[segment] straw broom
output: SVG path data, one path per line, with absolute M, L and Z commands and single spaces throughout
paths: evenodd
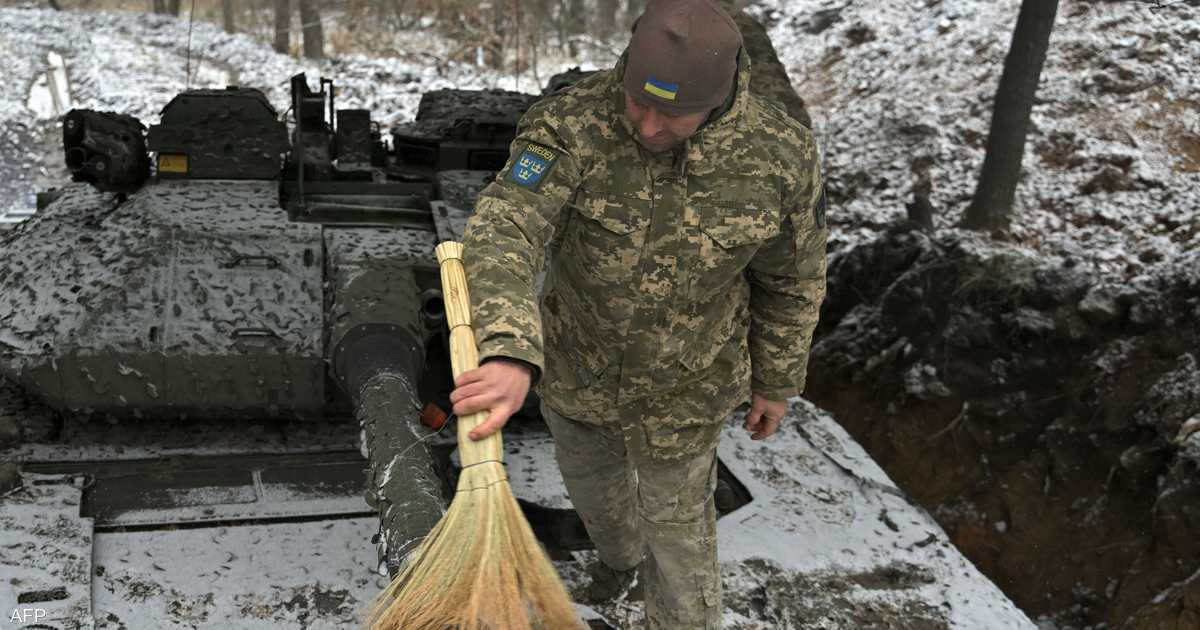
M 581 628 L 581 622 L 552 564 L 539 544 L 512 493 L 502 462 L 502 440 L 500 432 L 478 441 L 470 440 L 468 433 L 486 420 L 487 410 L 459 418 L 457 434 L 462 470 L 453 500 L 446 514 L 409 558 L 400 573 L 376 601 L 366 623 L 373 630 L 509 630 Z M 440 265 L 446 316 L 449 327 L 452 371 L 455 377 L 478 366 L 478 355 L 470 323 L 469 295 L 461 259 L 463 246 L 456 242 L 444 242 L 435 249 Z

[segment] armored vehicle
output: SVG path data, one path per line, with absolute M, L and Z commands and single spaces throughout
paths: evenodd
M 169 422 L 179 431 L 221 421 L 226 431 L 238 432 L 238 420 L 319 424 L 328 419 L 356 418 L 342 444 L 360 442 L 361 452 L 309 444 L 302 456 L 294 448 L 266 455 L 245 450 L 215 457 L 181 450 L 174 458 L 25 457 L 25 473 L 84 476 L 80 515 L 93 519 L 96 530 L 359 516 L 377 511 L 383 521 L 377 540 L 388 569 L 437 522 L 452 474 L 447 440 L 418 441 L 436 434 L 414 422 L 425 404 L 427 423 L 442 422 L 450 384 L 434 247 L 439 240 L 459 238 L 472 197 L 504 162 L 517 120 L 531 97 L 496 92 L 475 94 L 470 108 L 437 108 L 439 100 L 463 104 L 462 93 L 431 94 L 428 115 L 395 134 L 391 151 L 367 111 L 337 109 L 333 82 L 323 78 L 314 92 L 302 74 L 292 78 L 291 129 L 260 91 L 248 87 L 183 91 L 165 106 L 159 123 L 147 128 L 131 116 L 74 109 L 62 119 L 65 160 L 76 183 L 40 197 L 38 215 L 3 236 L 0 288 L 0 373 L 26 395 L 62 414 L 112 423 Z M 70 599 L 70 593 L 16 586 L 18 600 L 33 604 Z M 449 189 L 457 195 L 454 207 L 440 201 Z
M 174 97 L 151 127 L 121 114 L 74 109 L 63 118 L 64 158 L 75 183 L 40 196 L 37 215 L 3 236 L 0 268 L 0 372 L 12 398 L 28 399 L 54 412 L 50 440 L 37 440 L 18 453 L 25 474 L 38 475 L 45 493 L 27 493 L 27 509 L 49 513 L 55 504 L 80 549 L 94 536 L 203 527 L 268 526 L 378 516 L 376 564 L 382 577 L 395 573 L 401 560 L 440 518 L 456 480 L 453 431 L 443 431 L 452 384 L 434 246 L 442 240 L 459 240 L 478 193 L 505 163 L 518 119 L 536 97 L 513 92 L 442 90 L 424 95 L 415 121 L 388 129 L 388 139 L 366 110 L 337 109 L 334 82 L 323 77 L 314 91 L 302 73 L 291 79 L 290 117 L 282 118 L 259 89 L 240 87 L 189 90 Z M 552 469 L 542 470 L 550 443 L 532 399 L 505 433 L 515 488 L 535 529 L 554 555 L 590 544 Z M 55 624 L 112 614 L 119 628 L 138 608 L 91 610 L 97 589 L 126 589 L 126 601 L 163 588 L 155 583 L 111 578 L 112 554 L 67 548 L 54 558 L 79 565 L 80 577 L 21 576 L 7 586 L 20 601 L 56 609 Z M 0 512 L 35 545 L 63 546 L 63 532 L 11 516 L 22 505 L 5 505 Z M 738 505 L 737 485 L 724 483 L 721 498 L 725 511 Z M 222 603 L 179 596 L 174 606 L 219 607 Z M 178 434 L 204 436 L 178 447 Z M 50 490 L 64 483 L 75 488 L 64 496 Z M 12 564 L 38 564 L 27 555 Z M 264 431 L 280 438 L 259 440 Z

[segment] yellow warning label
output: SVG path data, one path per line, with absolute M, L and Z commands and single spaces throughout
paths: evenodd
M 186 154 L 159 154 L 158 159 L 158 171 L 161 173 L 173 173 L 186 174 L 188 171 L 188 162 Z

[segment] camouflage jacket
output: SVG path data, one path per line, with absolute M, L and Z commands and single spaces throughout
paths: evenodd
M 775 400 L 797 395 L 804 387 L 808 350 L 826 285 L 824 202 L 816 148 L 810 130 L 749 91 L 749 60 L 742 54 L 735 100 L 728 110 L 699 129 L 680 150 L 654 155 L 638 146 L 623 115 L 622 66 L 592 76 L 563 93 L 536 103 L 522 119 L 507 165 L 481 194 L 465 236 L 465 259 L 480 357 L 519 358 L 542 369 L 539 391 L 545 402 L 562 414 L 587 423 L 640 422 L 652 447 L 680 452 L 714 440 L 722 420 L 753 391 Z M 534 291 L 536 278 L 548 258 L 549 262 L 541 304 Z

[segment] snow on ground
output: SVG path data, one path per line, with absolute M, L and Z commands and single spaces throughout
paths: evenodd
M 1082 265 L 1112 280 L 1124 279 L 1200 244 L 1200 64 L 1200 27 L 1190 3 L 1068 3 L 1061 6 L 1035 108 L 1012 232 L 1014 240 L 1072 265 Z M 953 226 L 969 200 L 981 166 L 993 99 L 1020 1 L 1014 0 L 907 1 L 877 4 L 840 0 L 758 0 L 748 8 L 772 26 L 771 35 L 801 94 L 809 101 L 830 175 L 835 248 L 859 243 L 902 215 L 919 170 L 931 179 L 938 227 Z M 64 179 L 53 117 L 30 108 L 30 89 L 45 76 L 51 52 L 65 57 L 75 106 L 129 113 L 152 125 L 169 98 L 185 86 L 188 22 L 163 16 L 85 14 L 18 8 L 0 10 L 0 79 L 13 88 L 0 95 L 0 213 L 33 207 L 34 192 Z M 376 120 L 386 125 L 412 118 L 421 92 L 444 87 L 538 90 L 532 71 L 518 77 L 443 60 L 440 54 L 452 46 L 426 33 L 398 33 L 395 46 L 404 56 L 382 60 L 352 55 L 315 63 L 280 55 L 244 34 L 228 35 L 210 23 L 195 23 L 191 36 L 192 86 L 218 86 L 228 81 L 263 88 L 280 113 L 287 108 L 287 78 L 299 70 L 336 79 L 341 106 L 371 108 Z M 542 79 L 570 65 L 570 60 L 548 56 L 537 75 Z M 584 67 L 604 65 L 607 52 L 590 47 Z
M 1200 245 L 1200 59 L 1200 28 L 1194 3 L 1108 2 L 1064 2 L 1060 8 L 1034 110 L 1012 230 L 1015 241 L 1117 281 Z M 839 0 L 761 0 L 750 9 L 771 26 L 771 36 L 800 94 L 809 102 L 831 182 L 833 242 L 843 248 L 870 238 L 885 224 L 903 217 L 919 170 L 929 173 L 937 227 L 953 226 L 970 200 L 982 162 L 993 100 L 1020 4 L 1019 0 L 910 0 L 880 3 Z

